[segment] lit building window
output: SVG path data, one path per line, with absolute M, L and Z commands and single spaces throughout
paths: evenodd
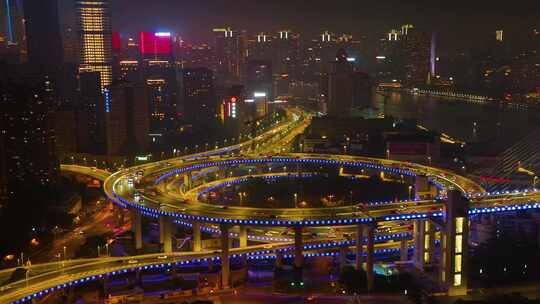
M 454 272 L 457 273 L 461 273 L 462 267 L 462 255 L 455 255 L 454 260 Z
M 461 235 L 457 235 L 455 239 L 455 253 L 458 254 L 462 253 L 462 245 L 463 236 Z
M 460 286 L 462 282 L 462 279 L 461 274 L 455 274 L 454 277 L 454 284 L 452 285 L 456 286 Z
M 462 217 L 458 217 L 455 219 L 456 223 L 456 233 L 459 234 L 463 233 L 463 228 L 464 218 Z

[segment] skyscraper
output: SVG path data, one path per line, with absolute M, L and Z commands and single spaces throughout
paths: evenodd
M 214 82 L 213 72 L 206 68 L 191 68 L 182 70 L 183 99 L 184 117 L 191 122 L 204 121 L 215 117 L 217 113 L 217 103 Z
M 246 39 L 245 34 L 239 31 L 234 31 L 229 28 L 218 28 L 213 30 L 215 35 L 214 62 L 216 75 L 219 81 L 224 82 L 231 80 L 239 80 L 244 72 L 245 58 L 244 54 L 245 50 Z
M 348 113 L 353 105 L 353 78 L 352 80 L 353 69 L 352 64 L 347 61 L 348 54 L 341 48 L 336 55 L 336 61 L 331 64 L 331 69 L 328 78 L 328 100 L 327 109 L 329 114 L 334 115 L 339 115 Z
M 24 10 L 26 29 L 28 56 L 28 61 L 32 66 L 39 67 L 49 72 L 58 69 L 63 63 L 63 49 L 59 25 L 58 10 L 58 5 L 57 0 L 24 0 Z
M 344 49 L 339 49 L 336 56 L 336 61 L 332 62 L 328 78 L 328 92 L 327 111 L 329 115 L 340 116 L 345 116 L 351 113 L 352 108 L 364 108 L 368 106 L 371 100 L 371 81 L 369 77 L 366 73 L 355 71 L 352 62 L 346 59 L 350 58 L 348 54 Z
M 403 50 L 404 72 L 404 82 L 409 85 L 425 84 L 430 73 L 431 41 L 430 35 L 429 35 L 424 31 L 410 25 L 406 25 L 402 27 L 402 32 L 401 41 Z
M 80 54 L 79 67 L 80 71 L 89 72 L 99 72 L 101 77 L 101 87 L 102 91 L 112 83 L 112 34 L 110 10 L 110 4 L 108 0 L 76 0 L 76 9 L 80 42 Z

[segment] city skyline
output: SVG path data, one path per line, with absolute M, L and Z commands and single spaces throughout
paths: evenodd
M 190 40 L 201 42 L 211 37 L 210 28 L 228 26 L 239 29 L 245 29 L 254 33 L 264 31 L 277 31 L 284 28 L 310 35 L 315 35 L 325 30 L 378 37 L 382 34 L 402 24 L 412 23 L 427 30 L 439 32 L 444 49 L 477 47 L 482 36 L 500 29 L 507 31 L 509 39 L 515 39 L 524 29 L 538 27 L 537 21 L 540 13 L 533 1 L 521 1 L 517 7 L 513 5 L 483 1 L 468 2 L 464 1 L 455 1 L 446 4 L 441 1 L 422 1 L 405 4 L 395 1 L 378 2 L 372 1 L 361 4 L 349 0 L 333 2 L 331 6 L 323 1 L 311 1 L 308 7 L 301 1 L 290 1 L 284 6 L 273 2 L 239 1 L 232 3 L 224 1 L 200 1 L 196 3 L 180 2 L 155 1 L 151 7 L 140 1 L 116 1 L 113 5 L 113 15 L 117 10 L 130 12 L 116 17 L 114 27 L 121 32 L 152 30 L 159 31 L 164 29 L 176 32 Z M 130 22 L 133 18 L 138 20 L 136 28 Z M 294 18 L 300 12 L 305 18 Z

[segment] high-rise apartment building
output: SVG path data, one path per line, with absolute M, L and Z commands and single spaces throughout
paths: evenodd
M 79 70 L 83 72 L 99 72 L 101 77 L 101 87 L 102 91 L 112 83 L 112 34 L 110 10 L 110 4 L 108 0 L 76 0 L 76 13 L 77 17 L 80 42 L 80 51 Z

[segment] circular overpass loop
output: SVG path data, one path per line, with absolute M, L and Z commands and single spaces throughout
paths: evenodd
M 138 209 L 146 215 L 155 216 L 167 216 L 179 219 L 211 223 L 220 223 L 246 225 L 279 226 L 304 225 L 304 226 L 341 225 L 370 222 L 379 217 L 400 213 L 411 213 L 440 212 L 441 204 L 433 200 L 418 201 L 380 206 L 375 208 L 364 208 L 357 205 L 321 208 L 275 208 L 231 207 L 208 204 L 199 201 L 199 195 L 206 185 L 200 187 L 181 195 L 175 194 L 171 191 L 163 191 L 165 182 L 189 174 L 214 167 L 225 168 L 236 167 L 241 165 L 254 166 L 273 164 L 283 164 L 293 169 L 298 165 L 310 165 L 333 166 L 347 168 L 362 168 L 387 174 L 406 177 L 425 176 L 436 183 L 455 188 L 467 195 L 485 192 L 483 188 L 471 180 L 446 170 L 401 161 L 342 155 L 292 154 L 273 156 L 242 156 L 225 158 L 214 156 L 196 158 L 169 166 L 145 167 L 145 179 L 155 180 L 154 187 L 163 190 L 148 194 L 143 194 L 140 199 L 135 199 L 135 191 L 126 186 L 126 180 L 138 171 L 138 167 L 115 174 L 107 180 L 105 190 L 108 196 L 120 205 Z

